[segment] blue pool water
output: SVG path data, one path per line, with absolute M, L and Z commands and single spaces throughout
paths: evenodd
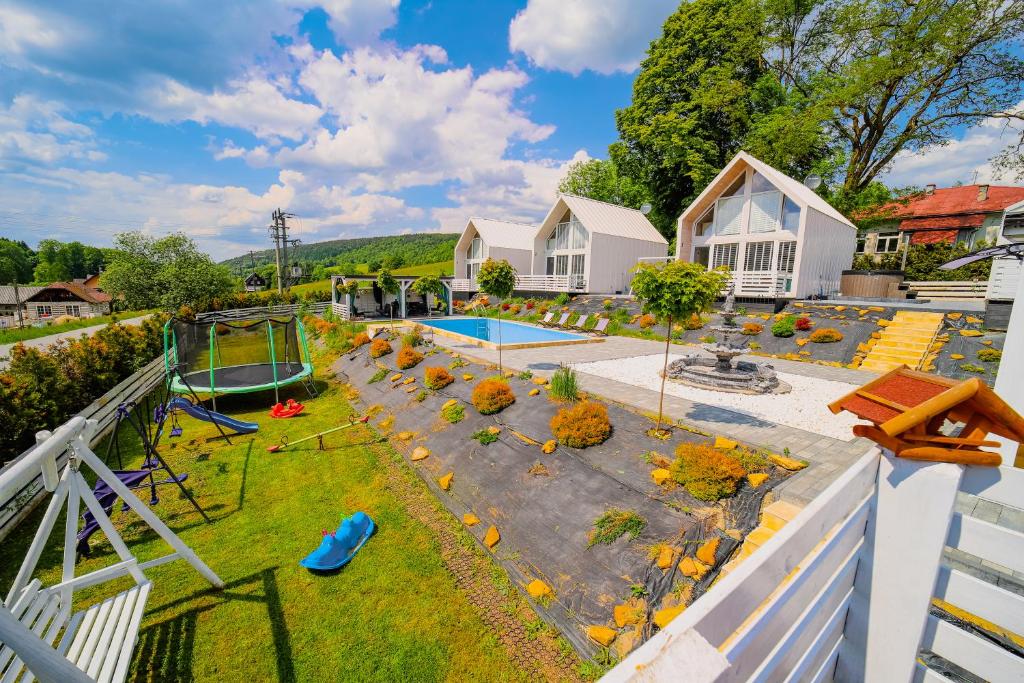
M 490 318 L 466 318 L 449 318 L 437 320 L 422 320 L 416 321 L 420 324 L 498 344 L 498 320 Z M 537 342 L 570 341 L 587 339 L 581 335 L 506 321 L 501 322 L 501 345 Z

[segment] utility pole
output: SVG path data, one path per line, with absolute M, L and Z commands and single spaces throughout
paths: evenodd
M 288 230 L 287 219 L 296 216 L 277 209 L 272 214 L 273 222 L 270 229 L 275 244 L 276 264 L 278 276 L 278 292 L 283 294 L 283 290 L 291 286 L 290 266 L 287 253 L 288 245 L 298 245 L 302 240 L 288 238 Z
M 19 328 L 24 328 L 24 322 L 19 290 L 17 276 L 14 278 L 13 285 L 14 297 Z
M 273 222 L 270 227 L 271 234 L 274 241 L 276 267 L 277 275 L 277 289 L 279 294 L 283 294 L 283 288 L 281 250 L 281 244 L 282 230 L 285 229 L 283 215 L 279 208 L 272 213 Z

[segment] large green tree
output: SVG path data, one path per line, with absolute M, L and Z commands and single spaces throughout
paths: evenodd
M 0 284 L 7 285 L 16 282 L 24 284 L 32 281 L 34 254 L 24 242 L 11 240 L 6 238 L 0 238 Z
M 45 284 L 55 281 L 66 281 L 99 273 L 103 267 L 107 257 L 103 249 L 86 245 L 77 241 L 67 242 L 51 239 L 40 240 L 36 257 L 36 264 L 33 277 L 36 282 Z
M 192 239 L 181 233 L 172 234 L 162 238 L 154 238 L 138 231 L 118 234 L 115 239 L 116 251 L 101 278 L 101 286 L 111 295 L 123 297 L 123 304 L 130 309 L 140 309 L 158 307 L 173 311 L 183 306 L 198 308 L 217 298 L 231 293 L 235 288 L 235 281 L 228 268 L 214 263 L 210 256 L 200 251 Z

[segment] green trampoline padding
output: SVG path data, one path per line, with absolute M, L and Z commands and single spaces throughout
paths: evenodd
M 269 363 L 221 367 L 213 369 L 213 380 L 215 392 L 224 394 L 253 392 L 275 388 L 274 365 Z M 172 391 L 179 393 L 187 392 L 190 386 L 193 391 L 206 393 L 210 392 L 210 370 L 198 370 L 183 375 L 186 385 L 178 375 L 174 377 L 171 384 Z M 277 372 L 276 386 L 280 387 L 300 381 L 312 375 L 313 367 L 308 363 L 299 364 L 279 362 L 276 366 Z

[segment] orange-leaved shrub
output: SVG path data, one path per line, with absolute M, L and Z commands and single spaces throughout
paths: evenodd
M 370 352 L 370 356 L 374 358 L 379 358 L 392 352 L 393 350 L 388 340 L 380 338 L 382 339 L 376 339 L 371 343 Z
M 483 379 L 474 388 L 472 394 L 472 402 L 479 412 L 485 415 L 497 413 L 512 404 L 515 400 L 515 395 L 507 382 L 498 378 Z
M 748 322 L 743 324 L 741 331 L 742 335 L 753 336 L 759 334 L 763 331 L 763 325 L 756 323 Z
M 359 348 L 363 345 L 370 343 L 370 338 L 366 332 L 360 332 L 355 335 L 352 341 L 352 345 L 353 349 Z
M 403 346 L 398 353 L 396 360 L 396 364 L 399 369 L 408 369 L 414 367 L 423 360 L 424 356 L 418 352 L 411 346 Z
M 638 324 L 641 329 L 648 329 L 655 325 L 656 320 L 654 316 L 650 314 L 643 314 L 638 320 Z
M 819 328 L 812 332 L 809 337 L 812 342 L 819 343 L 828 343 L 837 342 L 843 339 L 843 334 L 834 328 Z
M 739 460 L 715 448 L 711 444 L 680 443 L 675 452 L 676 457 L 669 469 L 674 480 L 683 486 L 695 498 L 706 501 L 714 501 L 734 494 L 740 481 L 747 474 Z
M 450 384 L 454 381 L 454 377 L 446 368 L 438 366 L 425 368 L 425 374 L 424 383 L 426 387 L 434 390 L 438 390 Z
M 592 401 L 582 401 L 569 407 L 559 410 L 549 423 L 552 432 L 559 442 L 565 445 L 576 448 L 583 448 L 599 444 L 606 440 L 611 435 L 611 427 L 606 408 L 603 404 Z

